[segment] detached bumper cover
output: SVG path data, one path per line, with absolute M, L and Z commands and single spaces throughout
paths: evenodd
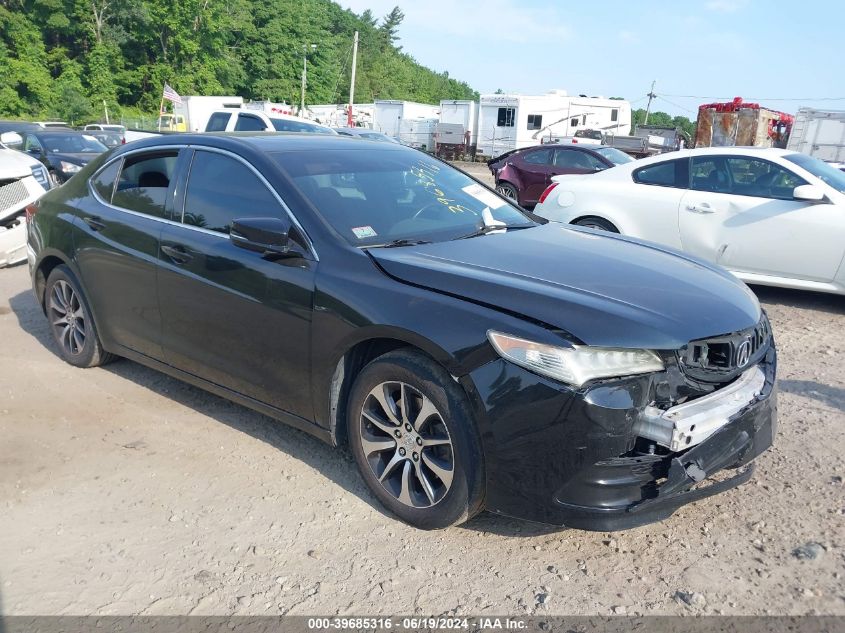
M 581 529 L 605 531 L 628 529 L 668 518 L 682 505 L 728 490 L 748 480 L 754 471 L 752 461 L 772 444 L 776 431 L 776 351 L 772 347 L 743 382 L 740 378 L 720 404 L 731 403 L 722 422 L 704 439 L 687 449 L 667 455 L 633 455 L 631 449 L 638 433 L 634 430 L 648 406 L 649 376 L 622 379 L 579 392 L 569 392 L 558 387 L 556 397 L 551 383 L 515 368 L 499 368 L 486 401 L 493 439 L 493 456 L 488 466 L 488 510 L 529 520 Z M 733 396 L 738 393 L 750 396 L 744 403 L 737 403 Z M 498 404 L 510 399 L 508 409 Z

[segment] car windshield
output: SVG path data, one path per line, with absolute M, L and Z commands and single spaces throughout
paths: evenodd
M 47 152 L 66 153 L 101 153 L 107 150 L 106 146 L 101 143 L 93 136 L 80 134 L 70 134 L 64 135 L 50 134 L 52 135 L 43 136 L 39 139 L 45 148 Z
M 276 131 L 285 132 L 303 132 L 323 134 L 332 134 L 333 132 L 324 127 L 304 122 L 288 119 L 271 118 L 270 120 Z
M 835 168 L 821 160 L 804 154 L 796 153 L 784 156 L 785 159 L 797 165 L 818 178 L 841 193 L 845 193 L 845 173 Z
M 634 159 L 629 155 L 613 147 L 594 147 L 593 150 L 616 165 L 625 164 L 623 163 L 633 162 Z
M 399 148 L 393 149 L 347 149 L 273 153 L 273 157 L 329 224 L 353 246 L 402 245 L 403 241 L 443 241 L 471 235 L 486 226 L 501 225 L 525 227 L 535 226 L 530 219 L 504 199 L 459 171 L 420 152 Z

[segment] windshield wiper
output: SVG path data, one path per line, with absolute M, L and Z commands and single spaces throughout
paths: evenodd
M 452 240 L 467 239 L 482 236 L 495 231 L 528 228 L 536 225 L 532 224 L 526 224 L 510 225 L 502 223 L 502 224 L 481 226 L 471 233 L 454 238 Z
M 427 244 L 432 242 L 428 240 L 403 238 L 401 239 L 397 239 L 386 243 L 369 246 L 369 248 L 385 248 L 400 247 L 416 245 Z

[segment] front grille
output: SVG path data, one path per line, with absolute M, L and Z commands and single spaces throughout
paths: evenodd
M 29 197 L 29 193 L 22 179 L 21 180 L 5 181 L 0 185 L 0 213 L 10 209 L 14 209 L 16 205 L 19 205 Z
M 770 346 L 771 338 L 771 328 L 765 313 L 756 326 L 727 335 L 700 340 L 692 341 L 678 352 L 679 365 L 686 375 L 696 380 L 708 382 L 724 382 L 732 379 L 737 375 L 760 360 Z

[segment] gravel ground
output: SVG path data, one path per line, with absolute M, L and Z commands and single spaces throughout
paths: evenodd
M 845 434 L 845 297 L 755 288 L 770 314 L 780 351 L 780 427 L 775 447 L 761 457 L 753 480 L 739 489 L 687 506 L 663 523 L 612 534 L 557 529 L 484 514 L 461 527 L 437 532 L 418 532 L 385 514 L 359 478 L 350 455 L 250 411 L 126 360 L 91 371 L 72 368 L 57 357 L 45 320 L 31 294 L 26 266 L 0 270 L 0 337 L 3 363 L 0 411 L 0 613 L 7 614 L 548 614 L 845 614 Z

